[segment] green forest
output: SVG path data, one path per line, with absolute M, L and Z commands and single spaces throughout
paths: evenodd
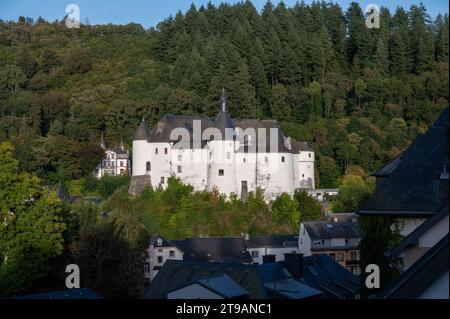
M 367 173 L 373 172 L 399 154 L 417 134 L 425 131 L 448 102 L 448 15 L 431 18 L 424 7 L 415 5 L 408 9 L 398 8 L 394 13 L 383 7 L 380 14 L 380 28 L 368 29 L 365 24 L 365 14 L 356 2 L 345 9 L 334 3 L 316 2 L 308 6 L 302 2 L 290 8 L 281 3 L 274 7 L 269 1 L 259 13 L 250 1 L 232 5 L 192 7 L 185 13 L 179 13 L 147 30 L 137 24 L 119 25 L 83 25 L 78 29 L 67 29 L 63 21 L 48 22 L 21 17 L 17 22 L 0 21 L 0 139 L 12 141 L 22 170 L 35 173 L 44 180 L 52 183 L 77 179 L 89 174 L 101 156 L 100 137 L 103 131 L 108 145 L 113 146 L 123 140 L 130 147 L 133 133 L 143 116 L 153 125 L 165 114 L 212 115 L 217 114 L 219 97 L 222 86 L 228 90 L 232 116 L 236 118 L 273 118 L 278 120 L 286 135 L 311 144 L 317 155 L 317 187 L 338 187 L 341 177 L 349 166 L 358 165 Z
M 374 189 L 374 180 L 369 175 L 400 154 L 418 134 L 424 133 L 448 104 L 448 14 L 430 18 L 422 4 L 390 11 L 381 7 L 380 28 L 367 29 L 363 9 L 355 2 L 344 8 L 330 2 L 299 3 L 289 8 L 281 2 L 275 6 L 268 1 L 260 12 L 248 1 L 233 4 L 192 6 L 186 13 L 180 12 L 150 29 L 131 23 L 127 25 L 83 25 L 78 29 L 68 29 L 63 21 L 52 22 L 21 17 L 16 21 L 0 21 L 0 216 L 3 221 L 0 225 L 0 297 L 53 289 L 64 289 L 64 265 L 74 262 L 84 269 L 84 284 L 107 297 L 137 297 L 144 286 L 142 275 L 143 253 L 151 234 L 159 233 L 171 239 L 193 236 L 231 236 L 246 232 L 254 234 L 296 233 L 300 221 L 320 219 L 323 207 L 302 191 L 292 198 L 284 194 L 267 206 L 261 193 L 251 194 L 245 203 L 233 197 L 228 201 L 217 193 L 193 192 L 191 187 L 170 178 L 168 190 L 146 189 L 140 197 L 132 198 L 127 191 L 129 177 L 93 179 L 92 171 L 103 155 L 100 139 L 103 132 L 108 146 L 116 146 L 121 140 L 132 153 L 132 135 L 143 116 L 153 127 L 164 114 L 216 116 L 221 88 L 227 88 L 232 118 L 277 119 L 286 135 L 309 143 L 316 153 L 316 188 L 340 187 L 340 195 L 332 206 L 334 212 L 355 211 Z M 96 195 L 106 200 L 100 205 L 79 201 L 72 204 L 59 200 L 53 190 L 57 184 L 63 184 L 71 195 Z

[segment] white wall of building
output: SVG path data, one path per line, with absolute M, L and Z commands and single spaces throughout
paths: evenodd
M 301 223 L 300 226 L 298 243 L 298 247 L 299 253 L 301 253 L 305 256 L 311 256 L 311 248 L 312 246 L 311 239 L 303 223 Z
M 240 145 L 240 141 L 210 141 L 204 149 L 182 149 L 174 148 L 168 143 L 150 143 L 146 141 L 133 141 L 133 176 L 150 175 L 153 189 L 161 186 L 167 188 L 167 181 L 170 176 L 178 177 L 184 183 L 192 185 L 196 191 L 211 190 L 217 187 L 220 192 L 228 196 L 232 193 L 241 196 L 243 182 L 247 182 L 247 192 L 254 192 L 258 187 L 264 190 L 265 198 L 269 200 L 274 199 L 284 192 L 292 196 L 297 188 L 303 188 L 306 184 L 314 186 L 314 152 L 301 152 L 301 154 L 283 153 L 251 153 L 236 152 Z M 151 169 L 147 172 L 147 162 L 150 162 Z M 218 173 L 223 171 L 223 177 Z

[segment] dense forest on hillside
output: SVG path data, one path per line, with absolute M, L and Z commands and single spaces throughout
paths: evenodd
M 118 25 L 83 25 L 78 29 L 68 29 L 62 21 L 50 22 L 20 18 L 17 22 L 0 21 L 0 141 L 9 140 L 15 145 L 15 153 L 21 169 L 38 174 L 43 180 L 52 182 L 78 179 L 89 174 L 102 154 L 98 144 L 103 131 L 108 144 L 113 145 L 123 139 L 129 146 L 134 131 L 143 115 L 153 126 L 163 114 L 215 115 L 218 109 L 218 99 L 222 86 L 229 90 L 231 115 L 238 118 L 276 118 L 287 135 L 310 143 L 317 153 L 317 186 L 322 187 L 336 187 L 346 169 L 353 164 L 359 166 L 367 173 L 372 172 L 400 153 L 418 133 L 425 131 L 448 102 L 448 15 L 430 18 L 422 5 L 406 9 L 398 8 L 394 13 L 382 7 L 380 29 L 368 29 L 365 25 L 365 14 L 356 2 L 344 10 L 338 4 L 318 2 L 309 5 L 301 3 L 289 8 L 282 3 L 275 6 L 268 2 L 259 13 L 250 1 L 232 5 L 192 7 L 185 13 L 179 13 L 147 31 L 138 24 Z

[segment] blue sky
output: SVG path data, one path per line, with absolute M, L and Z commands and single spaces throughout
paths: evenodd
M 83 23 L 87 17 L 91 24 L 101 24 L 108 23 L 125 24 L 131 22 L 139 23 L 147 28 L 155 25 L 170 15 L 174 15 L 179 10 L 185 12 L 189 7 L 192 2 L 199 6 L 208 2 L 208 0 L 96 0 L 0 0 L 0 19 L 7 20 L 16 20 L 20 16 L 31 17 L 35 19 L 40 16 L 50 21 L 61 20 L 65 15 L 65 6 L 71 3 L 77 4 L 80 8 L 81 20 Z M 373 3 L 382 6 L 386 6 L 393 12 L 398 5 L 408 8 L 413 4 L 418 4 L 421 0 L 367 0 L 369 1 L 358 1 L 363 9 L 369 4 Z M 448 4 L 448 0 L 422 0 L 430 15 L 433 17 L 440 13 L 448 13 L 449 9 Z M 345 10 L 352 0 L 334 0 L 334 2 L 339 3 Z M 259 10 L 264 6 L 265 0 L 254 0 L 254 5 Z M 286 6 L 291 6 L 295 4 L 297 0 L 284 0 Z M 224 1 L 218 1 L 212 0 L 213 5 Z M 238 2 L 233 0 L 229 0 L 225 2 L 231 3 Z M 272 3 L 277 4 L 278 0 L 272 0 Z M 306 0 L 305 3 L 311 3 L 313 0 Z

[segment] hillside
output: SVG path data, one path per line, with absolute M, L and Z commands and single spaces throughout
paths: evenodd
M 275 7 L 268 2 L 260 13 L 249 1 L 238 4 L 194 8 L 167 19 L 154 28 L 146 30 L 139 25 L 82 25 L 80 29 L 67 29 L 64 23 L 21 18 L 16 22 L 0 21 L 0 141 L 13 141 L 21 169 L 38 174 L 41 178 L 52 182 L 78 179 L 89 174 L 102 154 L 98 146 L 102 131 L 110 145 L 123 139 L 129 146 L 135 128 L 143 116 L 153 125 L 163 114 L 212 115 L 217 113 L 220 90 L 223 86 L 229 91 L 232 116 L 238 118 L 275 118 L 280 122 L 286 134 L 311 144 L 317 155 L 317 187 L 336 187 L 348 166 L 358 165 L 367 173 L 372 172 L 399 154 L 419 132 L 424 132 L 448 103 L 448 15 L 429 18 L 424 7 L 416 6 L 391 12 L 382 8 L 380 29 L 366 29 L 362 9 L 355 3 L 345 10 L 338 5 L 329 3 L 299 4 L 289 9 L 281 3 Z

